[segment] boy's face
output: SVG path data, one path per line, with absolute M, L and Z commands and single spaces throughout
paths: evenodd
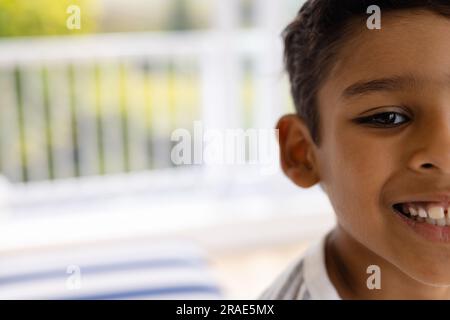
M 439 285 L 450 285 L 450 227 L 433 226 L 424 222 L 415 222 L 394 211 L 393 205 L 399 203 L 425 201 L 422 205 L 428 206 L 450 197 L 450 19 L 425 11 L 397 11 L 382 16 L 382 30 L 367 30 L 363 24 L 355 26 L 362 31 L 344 45 L 329 76 L 320 89 L 318 97 L 321 142 L 320 147 L 309 144 L 317 177 L 325 189 L 336 212 L 340 226 L 352 237 L 379 256 L 393 264 L 409 276 L 424 283 Z M 302 177 L 298 177 L 297 183 L 302 184 Z M 290 178 L 297 179 L 294 173 Z

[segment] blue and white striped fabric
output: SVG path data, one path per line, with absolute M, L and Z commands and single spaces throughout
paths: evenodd
M 0 254 L 0 299 L 194 299 L 222 299 L 220 291 L 213 276 L 210 271 L 204 253 L 193 245 L 174 243 L 157 244 L 146 241 L 128 241 L 96 243 L 88 245 L 71 246 Z

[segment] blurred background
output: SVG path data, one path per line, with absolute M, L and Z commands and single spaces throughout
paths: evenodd
M 195 122 L 205 130 L 250 129 L 269 132 L 282 114 L 293 112 L 287 77 L 283 71 L 281 31 L 294 18 L 304 0 L 0 0 L 0 168 L 3 178 L 0 185 L 0 298 L 77 298 L 167 298 L 176 297 L 242 299 L 256 298 L 292 260 L 297 258 L 310 243 L 321 237 L 334 222 L 328 200 L 319 188 L 303 190 L 293 185 L 279 170 L 275 133 L 265 139 L 275 170 L 265 170 L 257 163 L 218 165 L 209 163 L 181 164 L 173 160 L 174 130 L 183 129 L 195 135 Z M 83 285 L 68 289 L 66 280 L 77 273 L 83 274 Z M 202 152 L 202 147 L 191 140 L 195 152 Z M 185 261 L 202 260 L 201 267 Z M 250 146 L 243 150 L 248 161 Z

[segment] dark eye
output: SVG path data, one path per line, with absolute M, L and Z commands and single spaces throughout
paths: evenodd
M 376 114 L 369 116 L 365 117 L 356 119 L 356 122 L 360 124 L 366 124 L 370 126 L 379 127 L 393 127 L 401 125 L 405 123 L 410 120 L 410 118 L 400 113 L 394 112 L 385 112 L 383 113 Z

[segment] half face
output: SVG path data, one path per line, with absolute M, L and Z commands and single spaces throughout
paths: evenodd
M 424 283 L 436 285 L 450 285 L 450 56 L 450 19 L 427 11 L 414 10 L 391 13 L 382 16 L 382 30 L 368 30 L 363 23 L 353 26 L 361 29 L 340 51 L 335 65 L 319 92 L 318 100 L 321 123 L 321 145 L 314 150 L 320 173 L 321 182 L 325 187 L 336 212 L 340 226 L 357 241 L 413 278 Z

